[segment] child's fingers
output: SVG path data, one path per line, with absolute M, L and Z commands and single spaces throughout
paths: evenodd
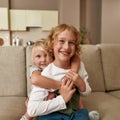
M 62 85 L 65 85 L 67 81 L 67 78 L 65 76 L 64 79 L 62 81 Z
M 67 87 L 71 89 L 73 89 L 74 83 L 73 85 L 73 81 L 67 78 L 65 78 L 62 83 L 62 86 Z
M 65 77 L 72 80 L 74 75 L 70 74 L 66 74 Z
M 74 84 L 73 85 L 73 81 L 71 80 L 69 80 L 69 85 L 70 89 L 72 89 Z
M 68 73 L 67 72 L 65 76 L 67 77 L 71 77 L 75 75 L 75 73 L 74 72 L 70 70 Z
M 72 81 L 68 79 L 67 78 L 66 85 L 65 83 L 66 87 L 70 87 L 70 89 L 72 85 Z
M 73 76 L 77 74 L 76 73 L 72 71 L 69 71 L 68 74 L 69 76 Z
M 76 91 L 76 88 L 74 88 L 71 90 L 72 94 Z

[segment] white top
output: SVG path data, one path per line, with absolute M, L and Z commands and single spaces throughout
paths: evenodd
M 47 100 L 46 102 L 46 99 L 48 95 L 48 91 L 54 91 L 54 89 L 49 89 L 41 88 L 38 86 L 32 85 L 32 90 L 29 98 L 28 107 L 28 114 L 33 117 L 36 116 L 44 115 L 47 114 L 57 111 L 64 109 L 66 109 L 66 105 L 64 101 L 64 100 L 61 95 L 57 96 L 58 97 L 51 99 L 53 100 Z M 56 67 L 52 62 L 51 64 L 50 64 L 42 71 L 41 75 L 42 75 L 55 80 L 61 81 L 65 75 L 69 70 L 70 69 L 64 69 Z M 85 96 L 89 94 L 91 91 L 91 89 L 87 80 L 88 79 L 88 75 L 86 71 L 83 63 L 81 62 L 79 73 L 79 74 L 84 81 L 85 81 L 86 87 L 86 91 L 84 92 L 80 92 L 81 94 Z
M 48 65 L 48 68 L 47 66 L 41 74 L 42 75 L 55 80 L 61 81 L 65 75 L 69 70 L 70 69 L 65 69 L 57 67 L 52 63 Z M 88 79 L 88 75 L 85 69 L 83 62 L 81 62 L 80 69 L 78 73 L 84 81 L 86 85 L 86 91 L 84 92 L 79 92 L 84 96 L 85 96 L 91 93 L 91 88 L 87 80 Z

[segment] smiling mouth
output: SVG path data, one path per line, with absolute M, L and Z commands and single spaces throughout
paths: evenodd
M 60 52 L 61 54 L 65 56 L 69 56 L 71 54 L 69 52 L 61 51 Z
M 47 64 L 41 64 L 41 66 L 47 66 Z

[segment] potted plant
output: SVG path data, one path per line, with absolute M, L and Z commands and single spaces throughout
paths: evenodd
M 81 27 L 80 29 L 81 37 L 80 44 L 89 44 L 90 42 L 88 38 L 87 39 L 87 34 L 88 32 L 86 28 L 85 27 Z

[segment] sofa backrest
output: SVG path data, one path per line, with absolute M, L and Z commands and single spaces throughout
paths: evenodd
M 107 91 L 112 90 L 117 90 L 119 89 L 120 91 L 120 44 L 102 44 L 98 47 L 100 47 L 101 51 L 102 58 L 103 70 L 105 78 L 105 86 Z
M 25 48 L 23 47 L 19 47 L 7 46 L 3 47 L 5 46 L 1 47 L 0 48 L 0 96 L 26 96 L 26 79 L 25 62 Z
M 89 79 L 88 80 L 92 89 L 92 91 L 105 91 L 104 80 L 102 67 L 101 56 L 99 47 L 96 45 L 83 45 L 82 48 L 82 53 L 81 57 L 87 71 L 89 76 Z M 29 94 L 30 91 L 30 85 L 31 87 L 29 76 L 29 69 L 31 64 L 32 66 L 31 55 L 31 46 L 28 46 L 26 49 L 26 60 L 27 76 L 27 87 L 28 85 L 27 90 Z
M 104 77 L 102 67 L 101 56 L 99 47 L 96 45 L 82 45 L 82 53 L 81 58 L 83 62 L 88 73 L 89 78 L 88 80 L 92 89 L 92 91 L 99 91 L 97 92 L 101 91 L 105 91 L 104 81 Z
M 26 66 L 27 80 L 27 93 L 29 94 L 31 90 L 31 86 L 30 77 L 30 67 L 32 64 L 31 51 L 32 53 L 32 46 L 28 46 L 27 48 L 26 46 Z

